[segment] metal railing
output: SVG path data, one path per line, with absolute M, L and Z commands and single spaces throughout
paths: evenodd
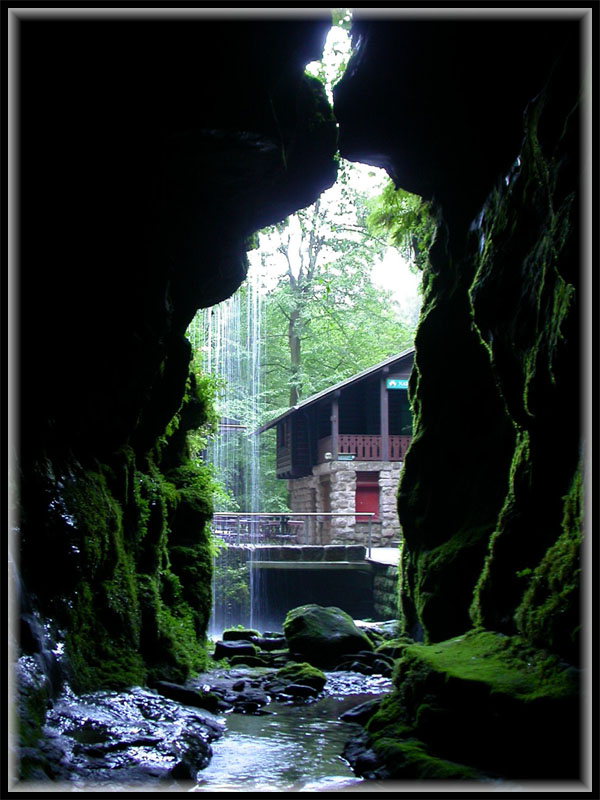
M 239 546 L 244 545 L 267 545 L 271 544 L 279 546 L 304 544 L 309 546 L 311 534 L 311 520 L 317 522 L 339 517 L 355 517 L 358 522 L 367 522 L 367 547 L 368 557 L 371 557 L 372 541 L 372 519 L 377 515 L 373 512 L 214 512 L 212 524 L 213 534 L 227 544 Z M 331 530 L 324 532 L 321 528 L 321 537 L 330 536 Z M 322 541 L 317 544 L 327 544 L 332 543 Z

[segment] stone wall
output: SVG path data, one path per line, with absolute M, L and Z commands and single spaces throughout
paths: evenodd
M 376 619 L 397 619 L 399 611 L 398 606 L 398 571 L 397 566 L 389 565 L 386 566 L 378 565 L 373 581 L 373 599 L 375 615 Z
M 347 514 L 355 510 L 356 482 L 356 471 L 379 472 L 379 520 L 371 523 L 371 544 L 377 547 L 396 546 L 401 534 L 396 505 L 396 493 L 403 462 L 355 461 L 351 462 L 328 462 L 315 466 L 310 476 L 287 481 L 290 507 L 294 512 L 312 513 L 325 510 L 325 498 L 324 483 L 329 483 L 329 511 L 333 514 Z M 355 516 L 332 517 L 331 520 L 309 519 L 309 544 L 342 544 L 349 543 L 368 544 L 368 523 L 355 523 Z

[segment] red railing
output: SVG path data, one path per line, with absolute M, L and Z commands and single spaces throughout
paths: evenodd
M 350 434 L 340 434 L 338 438 L 338 453 L 354 453 L 357 461 L 376 461 L 381 460 L 381 436 Z M 412 437 L 408 435 L 389 435 L 388 440 L 388 461 L 402 461 L 410 443 Z M 332 452 L 332 436 L 318 440 L 318 463 L 325 463 L 325 453 Z

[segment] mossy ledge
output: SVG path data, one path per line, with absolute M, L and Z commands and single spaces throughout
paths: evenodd
M 574 779 L 579 774 L 579 744 L 577 735 L 565 737 L 565 730 L 573 731 L 578 717 L 579 672 L 546 651 L 530 647 L 522 639 L 492 632 L 474 630 L 462 636 L 432 645 L 413 644 L 405 646 L 394 673 L 394 693 L 386 698 L 366 726 L 368 747 L 374 752 L 378 764 L 377 777 L 413 779 L 475 780 L 483 776 L 522 779 Z
M 187 429 L 200 427 L 212 418 L 211 399 L 204 385 L 191 376 L 181 408 L 151 451 L 139 458 L 129 446 L 114 452 L 108 463 L 79 461 L 73 454 L 65 454 L 59 462 L 48 459 L 38 463 L 33 486 L 25 487 L 46 502 L 27 505 L 27 524 L 21 545 L 24 581 L 36 586 L 38 604 L 60 631 L 64 631 L 66 676 L 76 691 L 132 686 L 154 679 L 183 680 L 206 665 L 205 636 L 210 612 L 212 561 L 209 526 L 212 510 L 213 479 L 208 468 L 189 458 L 185 435 Z

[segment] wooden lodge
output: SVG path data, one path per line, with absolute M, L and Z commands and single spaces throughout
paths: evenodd
M 338 513 L 352 511 L 373 513 L 372 535 L 374 544 L 383 547 L 398 541 L 400 533 L 395 500 L 400 468 L 411 440 L 412 424 L 407 392 L 409 376 L 413 365 L 413 347 L 304 400 L 260 428 L 259 432 L 276 428 L 276 469 L 278 478 L 287 480 L 290 509 L 295 512 L 317 512 Z M 311 531 L 311 541 L 318 544 L 363 542 L 367 517 L 358 514 L 354 517 L 314 519 Z

